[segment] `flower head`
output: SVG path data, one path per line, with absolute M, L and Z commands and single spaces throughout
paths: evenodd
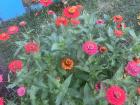
M 98 51 L 98 47 L 96 43 L 91 41 L 86 41 L 82 46 L 83 51 L 87 54 L 90 55 L 95 55 Z
M 126 66 L 125 69 L 126 73 L 127 73 L 132 76 L 134 76 L 134 77 L 139 75 L 140 73 L 140 63 L 137 62 L 133 60 L 131 61 L 129 61 Z
M 40 3 L 41 4 L 46 7 L 47 7 L 52 4 L 53 4 L 53 1 L 51 0 L 41 0 L 39 1 Z
M 110 87 L 109 87 L 106 92 L 106 98 L 108 102 L 112 105 L 123 105 L 125 103 L 126 99 L 126 94 L 125 90 L 124 90 L 118 86 L 114 86 L 114 85 Z
M 63 58 L 61 62 L 61 67 L 65 70 L 69 70 L 73 69 L 74 63 L 74 61 L 70 58 Z
M 4 75 L 0 74 L 0 83 L 3 82 L 3 76 Z
M 101 19 L 100 19 L 96 21 L 96 24 L 101 25 L 105 24 L 105 21 Z
M 58 27 L 62 25 L 67 26 L 68 24 L 68 20 L 64 17 L 57 17 L 56 21 L 55 22 L 56 26 L 58 26 Z
M 5 102 L 3 97 L 0 97 L 0 105 L 4 105 Z
M 113 17 L 114 22 L 119 23 L 121 23 L 123 21 L 123 17 L 119 15 L 117 15 Z
M 104 53 L 108 51 L 107 47 L 103 46 L 100 46 L 99 44 L 98 49 L 100 53 Z
M 27 54 L 31 53 L 35 53 L 39 52 L 39 48 L 40 50 L 39 45 L 39 44 L 35 42 L 29 42 L 25 44 L 24 47 L 25 51 Z
M 119 38 L 123 36 L 123 34 L 124 34 L 122 30 L 114 30 L 114 32 L 115 36 Z
M 21 97 L 25 95 L 26 91 L 26 87 L 22 86 L 18 88 L 17 91 L 17 95 Z
M 1 33 L 0 36 L 0 40 L 2 41 L 6 41 L 10 39 L 10 35 L 4 32 L 5 33 Z
M 14 34 L 18 33 L 19 29 L 19 27 L 15 25 L 11 26 L 9 26 L 7 32 L 7 33 L 11 35 Z
M 22 21 L 18 24 L 22 27 L 26 26 L 27 22 L 26 21 Z
M 122 28 L 126 28 L 126 24 L 122 23 L 124 24 L 120 23 L 119 24 L 118 23 L 116 27 L 119 29 Z
M 23 67 L 23 62 L 20 60 L 12 60 L 9 64 L 8 66 L 9 70 L 15 73 L 15 72 L 20 71 L 21 71 L 21 70 Z
M 49 15 L 54 15 L 56 13 L 54 11 L 50 10 L 46 13 Z
M 75 18 L 79 17 L 80 13 L 76 6 L 69 6 L 71 7 L 64 8 L 63 13 L 64 13 L 64 17 L 65 16 L 68 18 Z

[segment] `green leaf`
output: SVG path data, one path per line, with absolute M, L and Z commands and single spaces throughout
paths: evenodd
M 129 29 L 129 33 L 135 40 L 137 37 L 134 30 L 133 29 Z

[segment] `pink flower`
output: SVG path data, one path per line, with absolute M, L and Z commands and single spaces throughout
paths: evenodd
M 105 21 L 101 19 L 100 19 L 96 21 L 96 24 L 100 25 L 105 24 Z
M 3 82 L 3 76 L 4 75 L 0 74 L 0 83 Z
M 121 24 L 123 23 L 119 24 L 118 23 L 116 27 L 119 29 L 122 28 L 126 28 L 126 24 L 125 23 Z
M 125 68 L 126 73 L 127 73 L 132 76 L 134 76 L 134 77 L 139 75 L 140 73 L 140 67 L 139 63 L 138 63 L 134 61 L 129 61 Z
M 99 82 L 95 84 L 95 90 L 98 91 L 101 89 L 101 82 Z
M 0 105 L 4 105 L 5 102 L 3 97 L 0 97 Z
M 25 95 L 26 91 L 26 87 L 22 86 L 18 88 L 17 91 L 18 96 L 22 97 L 23 96 Z
M 18 33 L 19 29 L 19 27 L 15 25 L 11 26 L 9 26 L 8 29 L 7 33 L 11 35 L 14 34 Z
M 124 34 L 122 30 L 114 30 L 114 32 L 115 36 L 119 38 L 123 36 L 123 34 Z
M 53 1 L 51 0 L 38 0 L 40 1 L 40 5 L 41 4 L 46 7 L 47 7 L 52 4 L 53 4 Z
M 95 55 L 98 51 L 98 47 L 96 43 L 91 41 L 86 41 L 82 46 L 83 51 L 87 54 L 90 55 Z
M 107 91 L 106 92 L 106 98 L 108 102 L 112 105 L 124 105 L 124 104 L 126 100 L 126 94 L 125 90 L 124 90 L 118 86 L 112 85 L 114 86 L 109 87 Z
M 26 21 L 22 21 L 18 24 L 22 27 L 26 26 L 27 22 Z
M 48 15 L 54 15 L 56 13 L 54 11 L 50 10 L 46 13 L 48 13 Z
M 76 26 L 80 24 L 80 20 L 72 19 L 71 18 L 70 23 L 74 26 Z

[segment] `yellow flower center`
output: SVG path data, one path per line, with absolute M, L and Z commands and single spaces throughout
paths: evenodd
M 72 7 L 71 8 L 70 7 L 68 11 L 70 11 L 68 12 L 72 14 L 76 11 L 76 7 Z

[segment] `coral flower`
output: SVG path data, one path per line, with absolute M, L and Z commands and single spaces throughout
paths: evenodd
M 0 36 L 0 40 L 2 41 L 6 41 L 10 39 L 10 35 L 4 32 L 5 33 L 1 33 Z
M 25 95 L 26 91 L 26 87 L 22 86 L 18 88 L 17 91 L 17 95 L 21 97 Z
M 55 22 L 56 26 L 58 26 L 58 27 L 62 25 L 67 26 L 68 24 L 68 20 L 64 17 L 57 17 L 56 21 Z
M 26 26 L 27 22 L 26 21 L 22 21 L 18 24 L 22 27 Z
M 130 75 L 135 77 L 139 75 L 140 73 L 140 65 L 139 67 L 140 63 L 133 60 L 131 61 L 129 61 L 125 68 L 126 73 L 128 73 Z
M 19 27 L 15 25 L 11 26 L 9 26 L 7 32 L 7 33 L 11 35 L 14 34 L 18 33 L 19 29 Z
M 115 26 L 119 29 L 122 28 L 126 28 L 126 24 L 117 24 L 117 26 Z
M 39 45 L 39 44 L 35 42 L 29 42 L 25 44 L 24 47 L 25 51 L 27 54 L 31 53 L 35 53 L 39 52 L 39 48 L 40 50 Z
M 125 90 L 124 90 L 118 86 L 111 86 L 111 88 L 110 86 L 106 92 L 106 98 L 108 102 L 112 105 L 124 105 L 124 104 L 126 100 L 126 94 Z
M 79 17 L 80 13 L 76 6 L 69 6 L 71 7 L 64 8 L 63 13 L 64 13 L 64 17 L 65 16 L 68 18 L 75 18 Z
M 103 46 L 98 46 L 98 49 L 100 53 L 104 53 L 108 51 L 107 47 Z
M 71 18 L 70 23 L 74 26 L 76 26 L 80 24 L 80 20 L 72 19 Z
M 98 47 L 96 43 L 91 41 L 86 41 L 82 46 L 83 51 L 87 54 L 90 55 L 95 55 L 98 51 Z
M 121 23 L 123 21 L 123 17 L 119 15 L 117 15 L 113 17 L 114 21 L 114 22 L 119 23 Z
M 101 25 L 105 24 L 105 21 L 101 19 L 100 19 L 96 21 L 96 24 Z
M 51 0 L 41 0 L 39 1 L 40 3 L 41 4 L 46 7 L 47 7 L 52 4 L 53 4 L 53 1 Z
M 65 70 L 69 70 L 73 69 L 74 63 L 74 61 L 70 58 L 66 58 L 62 59 L 61 63 L 61 67 Z
M 114 32 L 115 36 L 119 38 L 120 37 L 122 37 L 124 33 L 123 32 L 122 30 L 114 30 Z
M 4 105 L 5 102 L 3 97 L 0 97 L 0 105 Z
M 9 70 L 15 73 L 18 71 L 22 71 L 21 70 L 23 67 L 23 62 L 20 60 L 12 60 L 9 64 L 8 66 Z
M 0 74 L 0 83 L 3 82 L 3 76 L 4 75 Z

